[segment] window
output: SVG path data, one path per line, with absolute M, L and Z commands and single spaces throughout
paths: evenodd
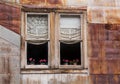
M 25 21 L 25 24 L 21 26 L 23 27 L 21 31 L 22 35 L 22 55 L 21 66 L 22 68 L 31 69 L 45 69 L 50 70 L 58 68 L 63 69 L 72 69 L 70 68 L 79 69 L 84 69 L 85 67 L 84 65 L 86 64 L 85 61 L 87 55 L 86 52 L 87 52 L 86 47 L 86 31 L 85 22 L 86 22 L 84 13 L 76 14 L 59 13 L 55 13 L 51 12 L 53 13 L 24 13 L 23 15 L 25 16 L 22 21 Z
M 25 40 L 27 41 L 25 41 L 26 51 L 25 49 L 26 53 L 26 68 L 48 68 L 49 60 L 49 14 L 44 14 L 40 13 L 42 14 L 34 13 L 26 13 L 26 33 L 25 31 L 26 36 Z
M 80 14 L 59 14 L 60 21 L 59 22 L 59 46 L 60 44 L 59 51 L 60 67 L 61 68 L 73 68 L 74 65 L 74 68 L 81 68 L 83 67 L 83 63 L 82 60 L 83 62 L 82 49 L 82 26 L 81 21 L 82 23 L 82 15 Z

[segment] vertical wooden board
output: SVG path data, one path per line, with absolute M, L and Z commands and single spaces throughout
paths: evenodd
M 5 72 L 5 58 L 4 57 L 0 57 L 0 74 L 4 74 Z
M 14 56 L 10 56 L 9 59 L 9 72 L 12 74 L 20 74 L 20 58 L 17 56 L 18 57 Z
M 108 75 L 96 75 L 96 84 L 109 84 Z
M 27 76 L 24 74 L 22 74 L 21 77 L 21 84 L 28 84 L 27 81 Z
M 10 84 L 22 84 L 20 82 L 20 78 L 21 78 L 20 74 L 11 74 L 10 77 Z
M 61 84 L 69 84 L 68 81 L 68 74 L 61 74 Z
M 6 74 L 0 74 L 0 84 L 10 84 L 10 77 Z
M 54 82 L 55 74 L 48 74 L 48 78 L 47 76 L 48 80 L 48 84 L 56 84 L 54 83 L 55 81 Z
M 62 84 L 61 80 L 62 82 L 62 78 L 61 74 L 55 74 L 55 77 L 54 82 L 55 80 L 54 84 Z
M 89 73 L 92 74 L 100 74 L 101 73 L 100 68 L 101 70 L 100 62 L 101 64 L 101 60 L 97 59 L 98 60 L 94 59 L 89 59 L 90 62 L 89 67 L 90 67 L 89 70 L 90 70 Z
M 48 74 L 40 74 L 41 78 L 40 77 L 41 83 L 42 84 L 48 84 Z
M 54 28 L 55 24 L 54 25 L 55 22 L 54 13 L 52 13 L 54 12 L 50 13 L 50 34 L 49 32 L 50 36 L 50 57 L 51 55 L 50 60 L 51 64 L 50 62 L 52 68 L 56 67 L 55 66 L 55 59 L 54 61 L 55 53 L 55 26 Z
M 9 72 L 9 62 L 8 64 L 9 60 L 8 62 L 8 57 L 4 56 L 1 56 L 0 59 L 0 74 L 8 74 Z

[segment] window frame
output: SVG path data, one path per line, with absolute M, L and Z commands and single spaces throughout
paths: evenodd
M 83 55 L 81 59 L 84 59 L 80 62 L 82 62 L 82 66 L 78 65 L 79 66 L 74 65 L 70 65 L 65 67 L 64 65 L 62 66 L 60 66 L 60 54 L 59 56 L 60 51 L 58 50 L 60 50 L 59 35 L 58 36 L 59 32 L 59 23 L 60 19 L 59 15 L 62 14 L 69 15 L 69 12 L 59 12 L 55 11 L 57 12 L 53 12 L 45 13 L 47 12 L 43 13 L 45 12 L 38 13 L 34 12 L 22 12 L 22 19 L 21 17 L 22 25 L 21 32 L 22 38 L 21 55 L 21 68 L 22 70 L 26 69 L 33 70 L 33 72 L 36 68 L 38 71 L 39 69 L 44 70 L 44 69 L 49 71 L 48 72 L 52 71 L 52 69 L 58 70 L 60 70 L 56 72 L 58 72 L 65 69 L 83 70 L 88 68 L 88 62 L 87 58 L 88 60 L 87 51 L 87 27 L 86 16 L 86 12 L 82 11 L 78 13 L 79 12 L 75 13 L 77 12 L 73 12 L 71 13 L 70 11 L 70 14 L 75 15 L 82 15 L 81 27 L 82 25 L 83 27 L 81 31 L 82 32 L 81 39 L 83 40 L 80 40 L 82 47 L 81 45 L 82 49 L 81 47 L 82 52 L 81 50 L 82 55 Z M 26 57 L 27 59 L 26 52 L 26 41 L 30 41 L 28 40 L 26 40 L 26 30 L 24 29 L 28 29 L 25 27 L 27 26 L 26 23 L 27 19 L 26 21 L 26 14 L 48 14 L 49 24 L 48 32 L 48 36 L 49 38 L 47 42 L 48 42 L 48 50 L 49 48 L 48 57 L 48 64 L 47 66 L 41 65 L 27 65 L 27 62 L 26 59 L 27 61 Z M 51 39 L 51 31 L 53 28 L 52 34 L 54 31 L 54 33 Z M 52 47 L 54 47 L 54 50 L 52 50 Z M 52 23 L 56 22 L 55 23 L 55 24 Z M 53 42 L 54 40 L 54 43 L 51 42 Z M 37 39 L 36 41 L 38 41 Z M 52 41 L 51 40 L 52 38 Z
M 25 60 L 26 58 L 25 63 L 25 68 L 28 69 L 42 69 L 49 68 L 50 64 L 50 60 L 49 62 L 50 58 L 50 14 L 48 13 L 32 13 L 28 12 L 26 13 L 25 14 L 25 25 L 26 23 L 25 28 Z M 35 15 L 48 15 L 48 38 L 46 40 L 42 39 L 34 38 L 36 39 L 28 39 L 27 36 L 27 15 L 29 14 L 34 16 Z M 27 62 L 27 42 L 29 42 L 29 41 L 33 42 L 33 43 L 37 41 L 46 41 L 48 42 L 48 65 L 28 65 Z M 38 43 L 39 43 L 40 42 L 38 42 Z
M 83 29 L 83 24 L 82 23 L 84 22 L 82 22 L 84 18 L 83 15 L 84 14 L 69 13 L 71 14 L 65 13 L 58 13 L 58 23 L 56 24 L 58 24 L 57 28 L 56 28 L 59 34 L 58 38 L 60 38 L 56 41 L 58 42 L 58 47 L 59 45 L 58 50 L 58 54 L 59 64 L 58 62 L 59 66 L 60 69 L 83 69 L 84 67 L 84 63 L 83 58 L 84 60 L 84 56 L 83 51 L 84 53 L 83 46 L 83 37 L 84 39 L 83 35 L 83 31 L 82 33 Z M 73 16 L 77 16 L 75 15 L 80 16 L 80 31 L 81 35 L 80 33 L 81 36 L 79 40 L 72 40 L 71 41 L 75 41 L 79 41 L 81 46 L 80 49 L 81 49 L 80 53 L 81 51 L 81 65 L 61 65 L 60 62 L 61 61 L 60 58 L 60 42 L 65 40 L 63 40 L 61 40 L 60 35 L 60 19 L 61 15 L 65 15 L 68 16 L 66 15 L 70 16 L 69 15 Z M 69 39 L 65 41 L 70 41 Z M 75 68 L 73 68 L 73 67 L 74 67 Z

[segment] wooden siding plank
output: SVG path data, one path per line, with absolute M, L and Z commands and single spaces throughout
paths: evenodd
M 0 84 L 10 84 L 10 76 L 6 74 L 0 74 Z
M 68 74 L 61 74 L 61 84 L 69 84 L 68 81 Z
M 55 74 L 48 74 L 48 83 L 46 84 L 55 84 L 54 77 L 55 79 Z
M 40 77 L 41 84 L 48 84 L 48 74 L 41 74 L 41 79 Z M 34 82 L 34 84 L 35 84 L 35 83 Z
M 55 80 L 54 84 L 62 84 L 61 80 L 62 82 L 62 78 L 61 74 L 55 74 L 55 77 L 54 82 Z

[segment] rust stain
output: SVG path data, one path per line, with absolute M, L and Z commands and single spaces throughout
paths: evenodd
M 4 4 L 0 4 L 0 25 L 1 25 L 19 34 L 20 32 L 20 8 L 15 7 Z
M 47 0 L 48 3 L 53 4 L 62 4 L 62 0 Z

